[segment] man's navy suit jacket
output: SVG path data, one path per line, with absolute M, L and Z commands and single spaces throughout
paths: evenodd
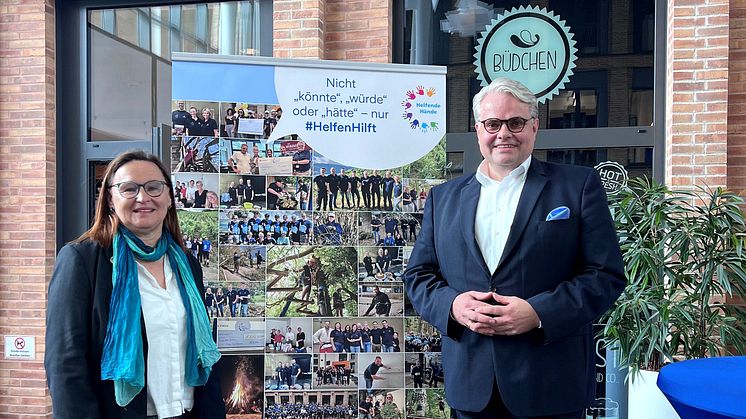
M 487 406 L 495 382 L 507 408 L 517 416 L 549 415 L 582 410 L 593 402 L 595 385 L 595 356 L 591 324 L 605 312 L 621 293 L 626 283 L 618 241 L 608 207 L 606 195 L 594 169 L 547 163 L 532 159 L 503 254 L 495 272 L 489 273 L 475 238 L 475 217 L 481 186 L 473 174 L 455 179 L 432 189 L 427 198 L 421 231 L 410 258 L 405 276 L 407 293 L 420 316 L 441 331 L 446 396 L 451 408 L 467 411 L 481 411 Z M 543 327 L 521 335 L 490 337 L 472 332 L 450 317 L 450 308 L 455 297 L 462 292 L 493 290 L 502 295 L 519 297 L 528 301 L 539 316 Z M 561 205 L 570 209 L 568 219 L 546 221 L 547 214 Z M 479 220 L 488 223 L 497 220 Z

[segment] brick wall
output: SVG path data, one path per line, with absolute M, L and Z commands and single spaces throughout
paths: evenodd
M 352 1 L 346 0 L 326 0 L 326 12 L 325 59 L 391 63 L 392 53 L 392 30 L 391 26 L 392 8 L 391 0 L 386 1 L 378 0 Z
M 392 52 L 391 43 L 391 22 L 392 10 L 391 1 L 370 0 L 360 1 L 326 0 L 280 0 L 273 3 L 274 56 L 281 58 L 307 58 L 375 62 L 391 62 Z
M 23 362 L 0 359 L 0 418 L 14 418 L 48 415 L 51 410 L 43 367 L 46 283 L 52 272 L 55 252 L 55 29 L 53 0 L 3 0 L 0 4 L 0 335 L 28 335 L 36 337 L 36 360 Z
M 273 44 L 274 56 L 280 58 L 323 58 L 324 50 L 324 35 L 325 13 L 325 0 L 274 0 L 273 5 Z
M 729 0 L 668 0 L 667 50 L 666 65 L 667 76 L 666 87 L 666 184 L 677 187 L 706 184 L 713 187 L 727 185 L 728 143 L 728 89 L 729 75 L 728 71 L 729 19 Z
M 729 53 L 728 137 L 727 152 L 728 156 L 727 161 L 728 168 L 727 179 L 728 188 L 746 197 L 746 0 L 731 0 L 730 5 Z

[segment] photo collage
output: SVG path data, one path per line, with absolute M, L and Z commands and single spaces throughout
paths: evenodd
M 405 295 L 402 277 L 420 230 L 425 202 L 432 187 L 444 182 L 445 146 L 443 141 L 421 159 L 403 167 L 380 170 L 346 166 L 316 152 L 296 134 L 269 143 L 268 138 L 283 116 L 278 104 L 208 102 L 182 99 L 173 101 L 171 149 L 171 169 L 180 226 L 187 249 L 200 261 L 204 276 L 206 308 L 223 358 L 217 363 L 228 418 L 334 417 L 339 418 L 450 418 L 450 410 L 445 401 L 440 354 L 440 332 L 419 318 Z M 383 148 L 380 153 L 397 153 Z

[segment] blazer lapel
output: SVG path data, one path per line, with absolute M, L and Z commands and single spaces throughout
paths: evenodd
M 481 252 L 478 246 L 475 235 L 475 222 L 477 207 L 481 190 L 481 185 L 474 175 L 471 179 L 461 191 L 460 197 L 461 215 L 461 229 L 465 244 L 471 254 L 478 262 L 482 270 L 488 276 L 492 276 L 489 272 Z
M 543 165 L 533 157 L 526 178 L 525 182 L 506 244 L 496 271 L 500 271 L 499 270 L 522 236 L 531 215 L 540 195 L 548 181 L 544 173 Z

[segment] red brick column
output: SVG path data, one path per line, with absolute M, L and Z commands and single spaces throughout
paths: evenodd
M 392 59 L 392 1 L 372 0 L 360 1 L 326 0 L 326 30 L 325 59 L 389 63 Z
M 727 164 L 728 168 L 727 179 L 728 188 L 746 197 L 746 0 L 730 0 L 729 56 L 729 84 L 728 107 L 728 140 L 727 151 L 728 155 Z
M 55 127 L 55 2 L 51 0 L 3 0 L 0 4 L 0 333 L 4 352 L 4 335 L 26 335 L 35 337 L 36 360 L 29 361 L 0 360 L 0 417 L 12 418 L 49 416 L 51 409 L 43 366 L 44 342 L 44 323 L 46 307 L 46 285 L 53 268 L 55 253 L 56 132 Z
M 666 184 L 676 187 L 689 187 L 693 185 L 726 186 L 728 166 L 728 105 L 729 61 L 728 56 L 729 34 L 729 0 L 668 0 L 667 54 L 666 61 L 667 80 L 666 91 Z
M 392 54 L 392 8 L 391 1 L 370 0 L 358 1 L 328 0 L 278 0 L 273 3 L 274 56 L 281 58 L 308 58 L 374 62 L 391 62 Z
M 273 56 L 280 58 L 309 58 L 324 59 L 324 51 L 325 0 L 274 0 L 273 5 Z

